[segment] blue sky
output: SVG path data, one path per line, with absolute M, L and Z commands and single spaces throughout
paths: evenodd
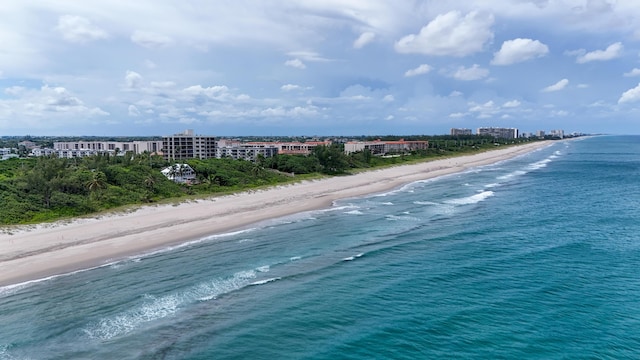
M 640 5 L 637 0 L 427 0 L 423 1 L 351 0 L 232 0 L 131 1 L 21 0 L 0 3 L 0 135 L 168 135 L 189 128 L 206 135 L 341 135 L 446 134 L 451 127 L 477 128 L 485 126 L 516 127 L 523 131 L 552 130 L 640 134 Z

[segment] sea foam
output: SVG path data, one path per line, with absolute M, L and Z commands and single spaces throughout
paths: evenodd
M 494 195 L 494 191 L 484 191 L 477 194 L 470 196 L 462 198 L 446 200 L 445 203 L 449 204 L 458 205 L 466 205 L 475 204 L 485 200 L 490 197 Z

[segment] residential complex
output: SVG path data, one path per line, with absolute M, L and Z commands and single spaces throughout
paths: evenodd
M 450 133 L 451 136 L 468 135 L 472 135 L 472 130 L 467 128 L 451 128 Z
M 402 139 L 398 141 L 383 141 L 379 140 L 373 141 L 360 141 L 346 142 L 344 145 L 344 150 L 346 154 L 348 154 L 360 151 L 369 150 L 374 155 L 380 155 L 398 153 L 403 153 L 405 152 L 419 150 L 428 148 L 428 141 L 406 141 Z
M 216 157 L 216 142 L 215 137 L 211 136 L 194 135 L 194 131 L 189 129 L 181 133 L 163 137 L 162 144 L 162 149 L 164 160 L 184 160 L 194 158 L 204 159 Z
M 255 161 L 259 156 L 266 157 L 264 158 L 275 156 L 279 150 L 277 146 L 273 145 L 273 143 L 243 143 L 239 141 L 225 140 L 220 140 L 217 142 L 216 153 L 216 158 L 226 158 L 241 159 L 251 161 Z
M 310 155 L 317 146 L 329 146 L 335 141 L 344 144 L 344 152 L 348 154 L 368 149 L 373 155 L 397 154 L 426 149 L 430 146 L 428 141 L 407 141 L 403 139 L 396 141 L 349 141 L 345 138 L 327 139 L 310 138 L 306 141 L 246 141 L 247 139 L 217 139 L 213 136 L 195 135 L 193 130 L 189 129 L 180 133 L 164 137 L 160 140 L 116 141 L 83 141 L 53 142 L 53 148 L 42 148 L 32 141 L 20 141 L 17 148 L 0 148 L 0 159 L 7 159 L 22 156 L 56 156 L 62 158 L 86 157 L 101 154 L 117 155 L 149 153 L 163 156 L 165 160 L 175 161 L 192 159 L 223 158 L 241 159 L 253 162 L 260 157 L 268 158 L 277 155 Z M 564 130 L 557 129 L 547 132 L 539 130 L 534 133 L 528 132 L 519 133 L 517 128 L 482 127 L 477 129 L 476 135 L 492 136 L 497 139 L 514 139 L 518 137 L 543 137 L 564 138 Z M 450 128 L 450 136 L 466 136 L 473 135 L 471 129 L 463 128 Z
M 137 154 L 140 154 L 144 152 L 157 153 L 161 151 L 162 147 L 162 141 L 136 141 L 128 142 L 106 141 L 91 141 L 69 142 L 54 142 L 53 147 L 54 150 L 88 150 L 98 152 L 104 152 L 123 153 L 131 151 Z
M 486 127 L 482 127 L 477 129 L 477 135 L 487 135 L 495 137 L 493 138 L 508 139 L 515 139 L 519 137 L 517 128 L 502 128 Z

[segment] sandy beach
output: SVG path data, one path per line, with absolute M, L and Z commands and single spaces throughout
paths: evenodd
M 328 178 L 259 190 L 172 205 L 155 205 L 141 207 L 134 211 L 39 225 L 5 228 L 0 235 L 0 286 L 14 284 L 101 265 L 126 257 L 209 236 L 242 229 L 259 222 L 292 214 L 329 207 L 335 200 L 385 192 L 405 184 L 462 171 L 471 167 L 486 165 L 511 158 L 548 145 L 548 141 L 528 144 L 465 156 L 369 171 L 355 175 Z

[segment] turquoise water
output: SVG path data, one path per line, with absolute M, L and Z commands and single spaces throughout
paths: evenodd
M 0 290 L 0 359 L 430 359 L 437 358 L 586 359 L 640 358 L 640 136 L 605 136 L 561 142 L 512 160 L 429 181 L 413 183 L 386 194 L 340 201 L 330 209 L 269 221 L 246 231 L 216 236 L 90 270 Z

